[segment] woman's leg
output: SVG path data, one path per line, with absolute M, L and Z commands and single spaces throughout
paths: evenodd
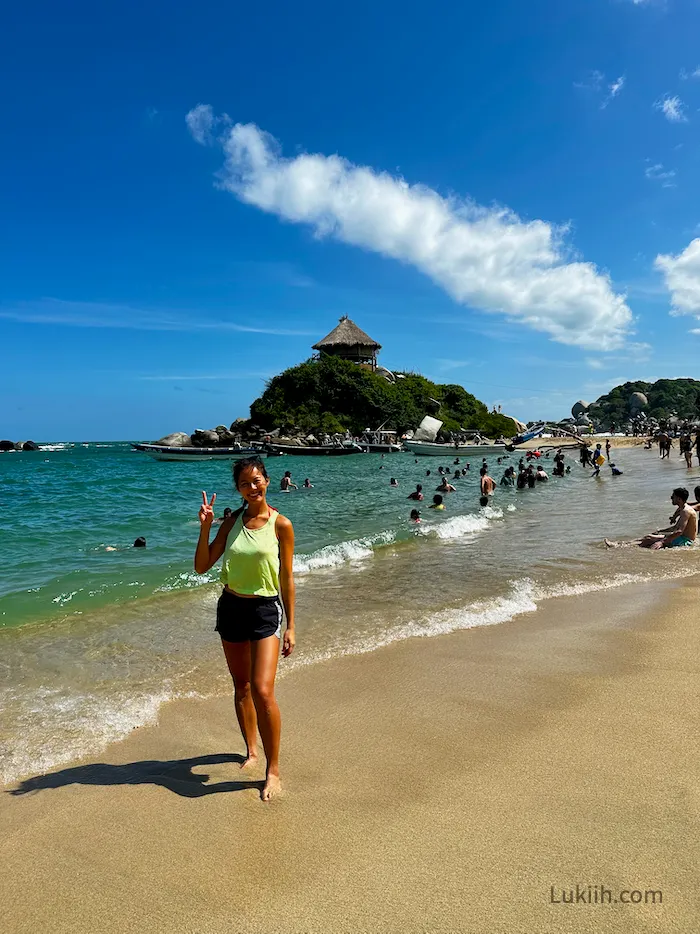
M 274 635 L 251 643 L 252 665 L 252 694 L 257 716 L 259 729 L 267 761 L 266 780 L 261 796 L 263 800 L 268 800 L 281 789 L 279 774 L 279 752 L 281 725 L 280 711 L 274 693 L 274 685 L 280 648 L 280 639 Z
M 228 667 L 234 684 L 235 696 L 234 702 L 238 721 L 247 749 L 246 758 L 240 767 L 243 768 L 257 760 L 257 723 L 256 712 L 252 697 L 251 682 L 252 667 L 250 642 L 228 642 L 222 639 L 222 643 Z

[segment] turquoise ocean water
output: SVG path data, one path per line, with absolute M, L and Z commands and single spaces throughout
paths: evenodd
M 216 514 L 241 502 L 232 487 L 230 462 L 156 462 L 123 443 L 56 443 L 35 452 L 0 454 L 0 780 L 8 782 L 95 751 L 139 725 L 153 721 L 161 704 L 175 697 L 207 695 L 230 690 L 213 625 L 218 569 L 200 578 L 192 568 L 202 490 L 217 493 Z M 478 459 L 472 459 L 470 475 L 457 480 L 443 515 L 426 508 L 438 482 L 440 459 L 395 455 L 364 455 L 336 458 L 269 458 L 266 463 L 272 478 L 270 501 L 294 522 L 297 543 L 298 651 L 280 666 L 282 678 L 301 665 L 352 652 L 366 652 L 398 639 L 430 636 L 460 628 L 509 622 L 549 597 L 695 573 L 700 567 L 699 548 L 654 554 L 636 549 L 609 551 L 601 545 L 602 537 L 631 537 L 667 522 L 673 485 L 700 483 L 698 467 L 688 472 L 677 456 L 661 464 L 656 453 L 624 448 L 614 456 L 625 476 L 613 479 L 608 468 L 594 481 L 571 454 L 572 474 L 527 491 L 499 488 L 489 508 L 478 507 Z M 279 479 L 288 468 L 299 485 L 309 476 L 315 488 L 280 494 Z M 405 498 L 422 482 L 427 501 L 416 505 Z M 418 527 L 407 520 L 411 508 L 418 505 L 424 520 Z M 514 455 L 499 465 L 492 456 L 489 465 L 497 480 Z M 147 538 L 147 549 L 130 547 L 138 535 Z

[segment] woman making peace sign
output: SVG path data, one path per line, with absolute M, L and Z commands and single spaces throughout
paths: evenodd
M 270 481 L 263 463 L 258 457 L 237 460 L 233 467 L 234 484 L 246 503 L 223 521 L 211 545 L 209 539 L 216 493 L 208 503 L 205 491 L 199 513 L 201 528 L 194 561 L 195 572 L 204 574 L 223 556 L 221 578 L 224 588 L 218 602 L 216 629 L 220 635 L 228 667 L 234 683 L 236 714 L 248 751 L 241 768 L 257 762 L 257 732 L 259 728 L 267 761 L 266 778 L 261 797 L 265 802 L 281 789 L 279 770 L 280 712 L 273 692 L 281 639 L 283 656 L 290 656 L 295 645 L 293 560 L 294 538 L 292 522 L 267 504 L 266 494 Z M 286 631 L 281 635 L 282 614 L 281 598 L 286 618 Z

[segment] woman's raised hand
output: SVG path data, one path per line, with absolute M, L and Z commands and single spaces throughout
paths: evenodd
M 206 492 L 202 491 L 203 502 L 199 510 L 199 519 L 202 526 L 208 528 L 211 526 L 214 519 L 214 509 L 213 509 L 216 498 L 216 493 L 213 494 L 210 502 L 208 502 Z

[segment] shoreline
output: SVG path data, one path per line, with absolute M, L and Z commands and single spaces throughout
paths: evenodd
M 529 932 L 627 931 L 643 925 L 654 931 L 691 930 L 698 911 L 693 870 L 698 852 L 696 679 L 700 638 L 695 622 L 700 576 L 546 600 L 537 610 L 500 625 L 471 628 L 429 639 L 411 638 L 368 653 L 302 665 L 278 682 L 283 718 L 283 776 L 288 792 L 269 806 L 258 801 L 257 774 L 242 779 L 234 760 L 241 749 L 230 698 L 173 701 L 161 709 L 158 726 L 140 728 L 96 758 L 50 773 L 31 795 L 2 794 L 0 811 L 8 931 L 207 931 L 400 931 Z M 547 902 L 550 885 L 565 887 L 576 882 L 663 889 L 664 905 L 559 907 Z

